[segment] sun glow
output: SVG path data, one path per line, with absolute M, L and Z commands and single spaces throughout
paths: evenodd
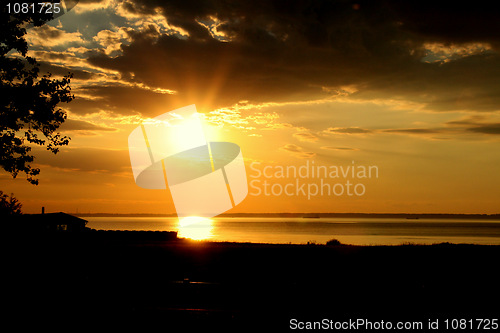
M 189 216 L 191 217 L 186 217 L 179 220 L 178 231 L 178 236 L 181 238 L 187 238 L 195 240 L 199 240 L 208 239 L 213 236 L 213 220 L 207 218 L 195 216 Z

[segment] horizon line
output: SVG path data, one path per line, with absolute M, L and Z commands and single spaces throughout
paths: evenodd
M 500 213 L 367 213 L 345 212 L 284 212 L 253 212 L 251 213 L 223 213 L 213 217 L 215 217 L 248 216 L 261 216 L 280 215 L 314 217 L 324 217 L 336 215 L 352 215 L 375 216 L 409 216 L 413 217 L 424 216 L 469 216 L 473 217 L 480 216 L 485 217 L 500 216 Z M 73 212 L 68 214 L 78 216 L 139 216 L 178 217 L 176 213 L 112 213 L 100 212 L 96 213 L 86 212 Z

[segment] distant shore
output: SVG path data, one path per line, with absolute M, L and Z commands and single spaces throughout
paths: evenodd
M 424 213 L 420 214 L 416 213 L 233 213 L 231 214 L 222 214 L 217 217 L 226 217 L 230 218 L 239 217 L 262 217 L 277 218 L 281 217 L 292 218 L 397 218 L 420 219 L 494 219 L 492 220 L 500 219 L 500 214 L 461 214 L 439 213 Z M 177 214 L 151 214 L 143 213 L 139 214 L 127 213 L 120 214 L 112 213 L 71 213 L 71 215 L 82 217 L 177 217 Z

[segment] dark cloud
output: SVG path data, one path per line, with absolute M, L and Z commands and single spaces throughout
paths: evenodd
M 467 56 L 445 63 L 425 63 L 421 61 L 426 54 L 424 43 L 446 43 L 490 42 L 494 48 L 498 45 L 500 26 L 497 9 L 481 1 L 466 5 L 454 2 L 426 3 L 391 1 L 360 1 L 356 7 L 349 1 L 218 1 L 214 0 L 198 1 L 129 0 L 123 3 L 124 9 L 139 15 L 150 15 L 159 7 L 171 25 L 180 27 L 189 33 L 189 38 L 181 38 L 177 35 L 156 35 L 148 31 L 130 33 L 131 45 L 122 45 L 123 54 L 117 57 L 94 53 L 89 59 L 91 64 L 120 72 L 123 77 L 153 86 L 178 91 L 177 98 L 165 99 L 165 107 L 169 108 L 196 103 L 201 110 L 234 104 L 240 100 L 256 102 L 305 100 L 325 97 L 330 93 L 322 87 L 338 87 L 344 85 L 356 85 L 359 91 L 350 98 L 368 99 L 380 97 L 409 100 L 426 104 L 428 109 L 439 111 L 458 110 L 490 111 L 499 109 L 500 101 L 497 92 L 500 88 L 500 58 L 496 52 Z M 208 22 L 212 16 L 223 22 L 216 28 L 231 41 L 223 42 L 213 37 L 207 29 L 197 22 Z
M 476 133 L 490 135 L 496 135 L 500 134 L 500 123 L 494 122 L 488 122 L 486 117 L 482 115 L 474 115 L 476 116 L 471 116 L 461 119 L 447 122 L 446 125 L 456 130 L 457 129 L 463 132 L 470 133 Z
M 220 42 L 213 39 L 205 41 L 182 40 L 172 36 L 162 36 L 155 43 L 148 39 L 137 39 L 129 46 L 123 47 L 123 56 L 112 58 L 103 55 L 89 59 L 93 65 L 114 69 L 126 74 L 133 72 L 135 79 L 150 86 L 171 89 L 178 92 L 177 98 L 171 100 L 167 107 L 174 107 L 192 103 L 207 108 L 230 105 L 244 99 L 254 102 L 260 102 L 282 100 L 291 100 L 313 98 L 322 93 L 320 86 L 312 86 L 310 82 L 292 72 L 300 71 L 300 66 L 288 69 L 279 66 L 273 53 L 267 55 L 258 50 L 241 50 L 237 44 Z M 290 61 L 285 60 L 284 64 Z
M 298 146 L 294 144 L 287 144 L 279 149 L 290 153 L 294 156 L 300 158 L 311 158 L 317 155 L 313 152 L 308 152 L 304 151 L 303 147 Z
M 299 132 L 292 135 L 295 137 L 299 140 L 302 141 L 307 141 L 314 142 L 318 140 L 319 139 L 316 135 L 306 132 Z
M 475 133 L 479 134 L 494 135 L 500 134 L 500 123 L 492 123 L 484 122 L 485 117 L 479 116 L 474 116 L 463 119 L 445 123 L 446 127 L 432 128 L 411 128 L 389 129 L 380 130 L 384 133 L 407 134 L 421 135 L 434 134 L 441 134 L 464 135 Z
M 79 114 L 89 114 L 103 110 L 125 115 L 134 114 L 155 115 L 171 101 L 176 96 L 155 92 L 149 89 L 132 86 L 128 86 L 116 83 L 118 84 L 94 85 L 81 87 L 77 90 L 76 98 L 66 107 L 73 112 Z
M 79 0 L 79 4 L 85 5 L 86 4 L 103 4 L 107 1 L 105 0 Z
M 428 40 L 440 40 L 448 42 L 468 42 L 477 40 L 495 42 L 500 39 L 499 7 L 488 1 L 477 1 L 473 3 L 451 1 L 451 0 L 435 2 L 415 1 L 382 0 L 348 1 L 344 0 L 336 1 L 308 0 L 302 1 L 261 0 L 249 2 L 245 1 L 203 0 L 175 0 L 171 1 L 159 0 L 127 0 L 136 9 L 145 13 L 155 8 L 162 8 L 166 16 L 191 33 L 190 27 L 194 19 L 201 19 L 211 15 L 228 22 L 225 27 L 226 31 L 250 34 L 259 28 L 271 31 L 278 36 L 286 35 L 307 40 L 311 45 L 347 45 L 362 44 L 356 37 L 364 38 L 367 49 L 371 40 L 382 38 L 375 33 L 385 30 L 393 33 L 391 26 L 397 26 L 399 30 L 406 31 Z M 378 28 L 372 32 L 368 28 Z
M 403 71 L 395 73 L 389 73 L 385 76 L 368 79 L 359 87 L 359 91 L 350 97 L 360 99 L 383 98 L 402 99 L 425 104 L 426 109 L 436 111 L 451 111 L 460 110 L 483 111 L 495 111 L 500 109 L 500 96 L 498 92 L 500 88 L 500 57 L 496 54 L 473 55 L 445 63 L 437 63 L 429 64 L 420 62 L 407 67 Z
M 48 25 L 42 25 L 36 29 L 36 35 L 42 39 L 51 40 L 60 38 L 63 34 L 63 31 L 54 28 Z
M 60 131 L 65 132 L 69 132 L 80 131 L 88 133 L 88 132 L 105 131 L 114 131 L 118 130 L 114 128 L 97 125 L 86 121 L 70 119 L 67 119 L 59 128 Z
M 450 121 L 445 124 L 454 128 L 458 128 L 466 132 L 468 132 L 492 135 L 496 135 L 500 134 L 500 123 L 490 123 L 486 122 L 486 117 L 482 116 L 471 116 L 466 118 L 454 121 Z
M 328 133 L 332 133 L 351 134 L 362 134 L 374 132 L 372 130 L 356 127 L 346 127 L 342 128 L 329 128 L 323 132 Z
M 329 150 L 346 151 L 355 151 L 359 149 L 347 147 L 342 147 L 328 146 L 324 146 L 320 148 L 322 149 Z
M 490 124 L 482 125 L 471 127 L 468 129 L 470 132 L 495 135 L 500 135 L 500 123 L 496 123 L 494 124 Z
M 438 129 L 417 128 L 405 128 L 403 129 L 389 129 L 383 130 L 383 132 L 392 133 L 411 134 L 430 134 L 441 133 L 442 131 Z
M 301 152 L 302 150 L 302 148 L 296 145 L 292 144 L 288 144 L 280 148 L 283 150 L 285 150 L 291 152 Z
M 40 73 L 44 74 L 48 72 L 56 76 L 64 76 L 72 73 L 74 79 L 83 80 L 88 80 L 93 79 L 98 77 L 99 75 L 90 72 L 85 70 L 79 69 L 69 68 L 64 66 L 52 64 L 46 62 L 40 61 Z
M 127 150 L 117 150 L 93 148 L 62 148 L 60 152 L 55 155 L 41 148 L 34 149 L 35 159 L 35 163 L 74 171 L 93 172 L 104 172 L 117 173 L 125 171 L 130 171 L 130 164 L 129 155 Z
M 396 27 L 386 23 L 384 16 L 378 15 L 376 10 L 354 11 L 350 3 L 340 2 L 310 2 L 289 4 L 265 1 L 257 4 L 248 2 L 192 2 L 135 1 L 134 11 L 147 13 L 147 9 L 161 7 L 170 24 L 178 26 L 189 32 L 190 38 L 180 39 L 175 35 L 152 38 L 146 33 L 132 34 L 133 40 L 130 46 L 123 46 L 123 55 L 115 58 L 103 54 L 95 55 L 88 60 L 93 64 L 125 73 L 133 72 L 135 78 L 149 85 L 176 90 L 182 98 L 210 107 L 231 104 L 243 99 L 255 102 L 312 99 L 328 94 L 321 87 L 353 83 L 359 81 L 360 76 L 372 75 L 380 71 L 382 63 L 390 63 L 394 64 L 412 56 L 393 42 L 402 38 Z M 230 37 L 231 42 L 225 43 L 211 37 L 207 29 L 196 22 L 212 15 L 225 22 L 219 29 Z M 368 57 L 374 58 L 369 64 L 363 60 Z M 375 61 L 378 65 L 372 66 Z
M 453 1 L 449 0 L 432 2 L 420 1 L 399 1 L 395 0 L 390 2 L 391 7 L 400 19 L 404 28 L 417 34 L 427 39 L 448 42 L 460 43 L 480 41 L 486 42 L 497 43 L 500 39 L 500 22 L 498 19 L 500 12 L 499 7 L 493 2 L 488 1 L 462 2 Z

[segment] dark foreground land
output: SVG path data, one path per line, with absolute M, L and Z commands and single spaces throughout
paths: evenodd
M 19 328 L 61 329 L 67 332 L 79 331 L 83 328 L 94 331 L 107 331 L 135 330 L 139 332 L 217 332 L 227 329 L 233 332 L 253 331 L 274 332 L 288 331 L 292 317 L 302 321 L 319 321 L 326 318 L 338 321 L 362 318 L 375 321 L 421 321 L 427 326 L 428 319 L 453 319 L 500 318 L 500 291 L 499 270 L 500 246 L 487 246 L 443 244 L 428 246 L 374 246 L 274 245 L 151 240 L 96 237 L 90 233 L 83 235 L 44 235 L 7 238 L 3 274 L 7 279 L 4 283 L 4 308 L 8 309 L 4 325 L 11 321 Z

